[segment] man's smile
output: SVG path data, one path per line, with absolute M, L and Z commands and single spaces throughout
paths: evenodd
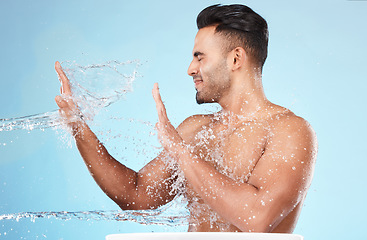
M 204 81 L 200 78 L 194 78 L 195 87 L 196 87 Z

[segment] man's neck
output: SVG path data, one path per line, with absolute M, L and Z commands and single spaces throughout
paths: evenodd
M 237 115 L 244 119 L 248 119 L 257 118 L 261 112 L 264 112 L 271 104 L 266 97 L 263 89 L 261 76 L 261 72 L 252 72 L 246 71 L 245 74 L 241 74 L 241 76 L 235 76 L 232 80 L 231 88 L 227 92 L 218 102 L 222 108 L 222 113 L 226 115 Z

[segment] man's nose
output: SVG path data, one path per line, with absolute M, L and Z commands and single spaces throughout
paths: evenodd
M 190 64 L 187 72 L 188 74 L 188 75 L 192 76 L 198 74 L 198 68 L 196 63 L 195 65 L 194 59 Z

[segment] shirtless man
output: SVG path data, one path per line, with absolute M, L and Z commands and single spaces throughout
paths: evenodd
M 197 92 L 196 99 L 199 104 L 217 102 L 223 109 L 215 114 L 190 116 L 176 128 L 171 125 L 156 83 L 153 89 L 159 120 L 156 126 L 164 151 L 137 173 L 118 162 L 112 157 L 83 120 L 79 116 L 77 104 L 70 99 L 71 93 L 69 82 L 58 61 L 55 67 L 62 83 L 62 95 L 55 98 L 62 114 L 68 119 L 79 150 L 92 176 L 104 192 L 123 209 L 153 209 L 172 201 L 177 193 L 176 188 L 179 173 L 185 177 L 183 183 L 190 213 L 189 231 L 234 231 L 291 233 L 294 229 L 308 189 L 312 180 L 317 148 L 315 133 L 307 122 L 290 111 L 267 100 L 262 87 L 262 68 L 267 55 L 268 34 L 266 21 L 246 6 L 240 5 L 221 6 L 217 5 L 204 9 L 199 15 L 197 21 L 199 30 L 196 36 L 193 52 L 193 59 L 188 69 L 188 74 L 192 76 Z

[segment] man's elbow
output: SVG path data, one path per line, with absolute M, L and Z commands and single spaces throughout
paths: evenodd
M 237 224 L 237 226 L 241 231 L 246 232 L 254 232 L 269 233 L 273 229 L 271 224 L 268 219 L 264 218 L 266 217 L 256 216 L 255 215 L 248 217 L 249 218 L 242 220 L 244 221 L 240 223 L 242 224 Z
M 256 232 L 267 233 L 271 232 L 274 228 L 274 220 L 272 208 L 268 207 L 264 207 L 261 203 L 257 206 L 253 206 L 251 209 L 250 214 L 249 212 L 243 213 L 243 216 L 238 217 L 237 221 L 235 224 L 241 231 L 246 232 Z
M 122 210 L 150 210 L 158 208 L 159 207 L 152 204 L 150 204 L 144 201 L 115 201 L 115 202 L 121 209 Z
M 115 201 L 116 204 L 123 210 L 153 210 L 158 208 L 164 204 L 166 203 L 161 203 L 161 202 L 154 199 L 136 199 L 133 201 Z

